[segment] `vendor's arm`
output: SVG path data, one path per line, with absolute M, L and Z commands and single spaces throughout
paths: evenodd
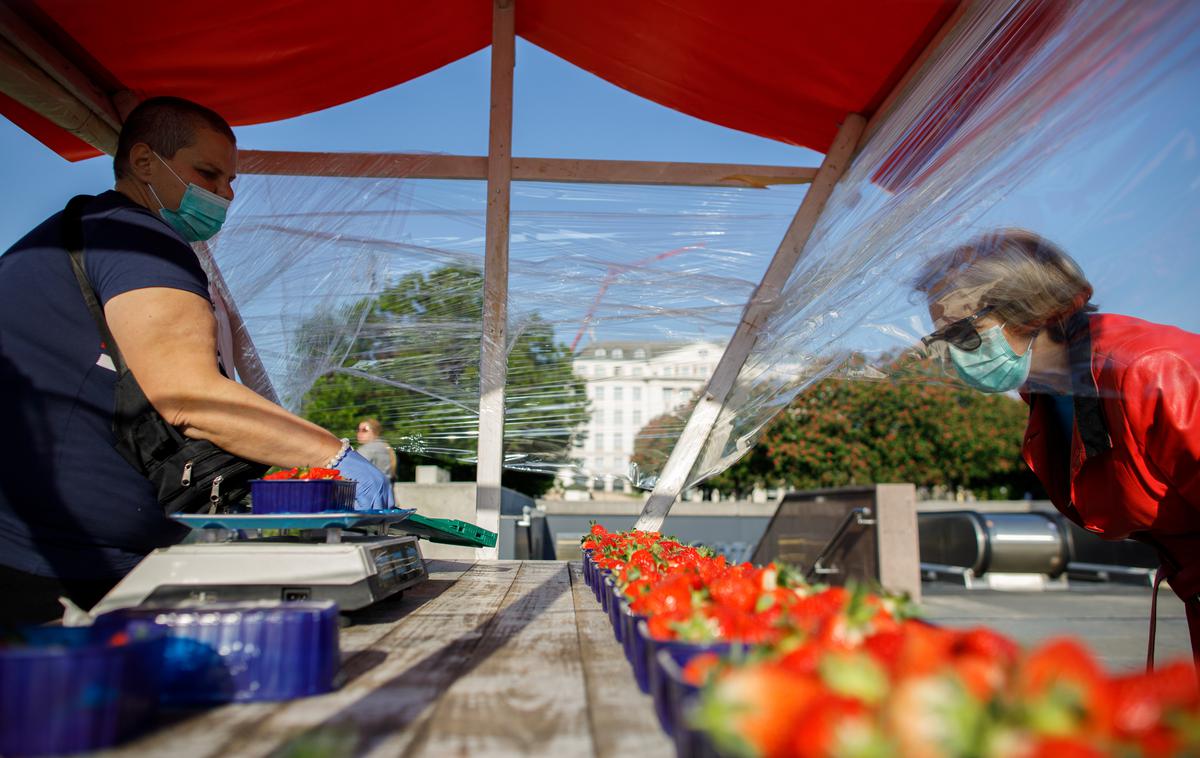
M 1142 440 L 1145 455 L 1188 503 L 1200 512 L 1200 367 L 1172 350 L 1161 350 L 1141 357 L 1128 371 L 1123 393 L 1129 420 L 1135 434 Z
M 111 298 L 104 308 L 109 327 L 130 369 L 152 405 L 168 421 L 188 437 L 209 440 L 226 451 L 251 460 L 282 467 L 323 466 L 338 453 L 341 443 L 331 433 L 298 417 L 219 373 L 216 361 L 216 324 L 209 302 L 199 295 L 178 289 L 152 287 L 128 291 Z

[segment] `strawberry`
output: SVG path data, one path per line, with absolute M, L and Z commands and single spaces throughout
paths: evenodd
M 1015 684 L 1015 696 L 1023 712 L 1024 723 L 1037 734 L 1052 737 L 1066 737 L 1085 732 L 1108 733 L 1109 727 L 1104 716 L 1110 712 L 1109 695 L 1100 667 L 1086 649 L 1074 640 L 1060 638 L 1045 643 L 1027 655 L 1018 668 Z
M 711 735 L 719 750 L 724 754 L 761 756 L 765 758 L 789 756 L 793 748 L 798 719 L 814 700 L 824 697 L 822 685 L 813 678 L 796 676 L 774 665 L 761 664 L 730 670 L 704 691 L 696 717 L 698 724 Z
M 709 584 L 709 592 L 714 602 L 732 611 L 743 613 L 749 613 L 753 611 L 757 602 L 759 593 L 759 587 L 754 578 L 740 573 L 731 572 Z
M 722 664 L 721 657 L 713 653 L 702 653 L 691 658 L 685 666 L 682 673 L 684 681 L 694 686 L 700 687 L 713 678 Z
M 831 695 L 814 700 L 799 718 L 793 737 L 791 755 L 795 758 L 823 758 L 827 756 L 856 755 L 888 755 L 892 753 L 865 705 L 856 699 Z

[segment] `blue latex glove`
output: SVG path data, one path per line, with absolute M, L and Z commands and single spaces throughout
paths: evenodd
M 349 450 L 337 466 L 343 478 L 357 482 L 355 509 L 356 511 L 393 509 L 395 505 L 393 490 L 389 478 L 364 457 L 354 450 Z

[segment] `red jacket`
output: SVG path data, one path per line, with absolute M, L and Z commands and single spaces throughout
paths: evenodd
M 1057 508 L 1085 528 L 1109 539 L 1147 536 L 1179 564 L 1167 573 L 1177 594 L 1188 600 L 1200 593 L 1200 335 L 1124 316 L 1095 314 L 1075 319 L 1069 331 L 1069 351 L 1073 367 L 1074 423 L 1069 447 L 1063 442 L 1049 397 L 1029 394 L 1030 416 L 1023 446 L 1024 459 L 1040 479 Z

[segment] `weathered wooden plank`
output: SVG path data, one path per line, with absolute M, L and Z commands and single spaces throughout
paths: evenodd
M 404 754 L 423 756 L 468 755 L 586 755 L 592 752 L 586 697 L 569 571 L 566 562 L 526 562 L 475 652 L 470 667 L 441 698 L 426 724 L 415 733 Z M 401 744 L 381 745 L 377 753 L 396 755 Z
M 513 181 L 646 185 L 760 188 L 776 185 L 810 183 L 816 175 L 816 167 L 745 164 L 513 157 L 511 163 Z M 480 180 L 487 179 L 487 156 L 380 153 L 346 153 L 239 150 L 239 169 L 242 174 L 420 179 Z
M 674 747 L 658 724 L 650 697 L 639 690 L 621 646 L 616 641 L 607 615 L 584 582 L 581 563 L 571 562 L 572 594 L 593 739 L 597 758 L 624 758 L 628 756 L 674 756 Z
M 327 695 L 278 704 L 233 705 L 209 711 L 175 725 L 150 734 L 113 753 L 122 756 L 171 756 L 265 755 L 316 748 L 323 755 L 358 754 L 394 732 L 401 732 L 414 723 L 460 674 L 518 573 L 517 562 L 491 562 L 472 566 L 457 582 L 395 623 L 384 635 L 364 646 L 350 662 L 371 663 L 339 690 Z

